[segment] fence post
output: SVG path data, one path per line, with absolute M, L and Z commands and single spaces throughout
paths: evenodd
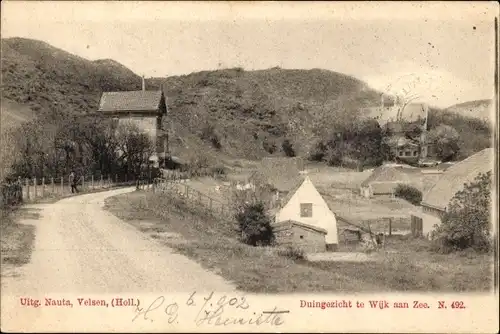
M 389 218 L 389 236 L 392 236 L 392 218 Z
M 37 182 L 36 177 L 33 178 L 34 190 L 34 199 L 36 199 L 37 195 Z
M 108 189 L 111 185 L 111 178 L 109 173 L 108 176 Z
M 85 185 L 85 179 L 83 175 L 82 176 L 82 191 L 84 191 Z
M 100 175 L 99 188 L 103 188 L 104 187 L 103 182 L 103 175 L 102 174 Z
M 42 185 L 41 196 L 44 197 L 45 191 L 45 179 L 46 178 L 42 177 Z
M 91 188 L 94 189 L 94 175 L 92 175 L 91 178 Z
M 25 179 L 26 189 L 26 197 L 28 201 L 30 198 L 30 190 L 29 179 L 27 178 Z
M 61 195 L 63 195 L 64 191 L 64 181 L 62 175 L 61 177 Z
M 53 196 L 55 193 L 55 186 L 54 177 L 51 177 L 51 182 Z
M 186 183 L 185 187 L 185 191 L 186 199 L 189 199 L 189 189 Z

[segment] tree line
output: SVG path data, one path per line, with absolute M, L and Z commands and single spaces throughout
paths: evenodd
M 380 165 L 385 161 L 397 161 L 398 157 L 393 155 L 389 140 L 395 134 L 401 135 L 409 139 L 420 142 L 420 136 L 422 132 L 422 124 L 418 122 L 400 122 L 402 133 L 394 133 L 394 130 L 386 126 L 381 127 L 377 121 L 373 119 L 354 118 L 348 121 L 342 120 L 334 120 L 329 123 L 328 130 L 321 134 L 309 154 L 309 160 L 316 161 L 323 161 L 332 166 L 342 166 L 351 168 L 362 167 L 375 167 Z M 435 157 L 443 162 L 461 158 L 460 136 L 456 129 L 450 125 L 439 123 L 432 126 L 427 134 L 427 141 L 435 147 Z
M 12 139 L 13 145 L 11 149 L 15 152 L 11 167 L 6 179 L 11 181 L 21 177 L 56 177 L 67 176 L 72 170 L 81 175 L 117 175 L 121 177 L 139 177 L 154 150 L 152 140 L 135 125 L 131 123 L 119 123 L 115 120 L 93 115 L 72 114 L 61 112 L 54 112 L 40 115 L 35 119 L 19 126 L 8 134 Z

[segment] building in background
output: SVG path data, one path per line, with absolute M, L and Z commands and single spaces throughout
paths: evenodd
M 101 97 L 98 110 L 101 115 L 117 120 L 118 124 L 134 124 L 141 130 L 148 134 L 155 148 L 155 153 L 149 158 L 154 165 L 158 166 L 161 159 L 165 159 L 168 155 L 168 133 L 162 129 L 163 120 L 167 115 L 167 109 L 166 100 L 162 90 L 152 91 L 147 91 L 145 85 L 145 81 L 143 76 L 142 81 L 142 90 L 138 91 L 104 92 Z
M 450 201 L 458 191 L 463 190 L 464 184 L 472 181 L 481 173 L 485 173 L 489 171 L 493 171 L 494 155 L 494 148 L 487 148 L 447 168 L 437 181 L 424 195 L 421 205 L 424 213 L 440 218 L 446 213 Z
M 377 120 L 381 128 L 389 134 L 384 140 L 389 147 L 392 154 L 396 159 L 412 163 L 416 163 L 426 159 L 433 154 L 433 146 L 428 139 L 428 125 L 427 121 L 429 112 L 429 108 L 427 104 L 423 103 L 406 103 L 395 97 L 381 94 L 381 104 L 376 107 L 364 108 L 363 110 L 366 116 Z M 419 136 L 409 137 L 407 131 L 408 127 L 414 125 L 421 127 Z
M 406 168 L 387 166 L 381 166 L 376 168 L 368 178 L 361 183 L 360 192 L 363 197 L 370 198 L 379 195 L 393 196 L 398 185 L 402 184 L 414 186 L 418 189 L 422 188 L 421 181 L 420 172 L 417 168 L 413 170 Z

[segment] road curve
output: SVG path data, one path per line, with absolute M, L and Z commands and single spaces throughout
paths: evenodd
M 171 249 L 142 233 L 132 226 L 103 209 L 105 198 L 133 191 L 134 187 L 78 196 L 61 200 L 53 204 L 42 205 L 39 219 L 21 222 L 36 225 L 36 235 L 34 247 L 30 263 L 18 269 L 16 274 L 9 277 L 2 277 L 2 322 L 19 318 L 10 313 L 19 313 L 5 303 L 9 301 L 19 304 L 19 297 L 41 296 L 90 295 L 96 296 L 121 293 L 142 295 L 147 294 L 212 291 L 225 292 L 235 291 L 234 286 L 215 274 L 207 271 L 195 262 L 182 255 L 173 253 Z
M 46 206 L 42 209 L 40 219 L 34 221 L 36 228 L 36 238 L 31 260 L 22 271 L 20 277 L 2 280 L 2 293 L 26 294 L 31 293 L 111 293 L 124 291 L 138 293 L 173 292 L 199 290 L 216 290 L 231 291 L 235 289 L 220 277 L 205 270 L 198 264 L 182 255 L 173 253 L 169 248 L 159 243 L 103 209 L 105 198 L 133 191 L 134 187 L 72 197 Z

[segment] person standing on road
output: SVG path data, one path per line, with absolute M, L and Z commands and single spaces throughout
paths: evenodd
M 77 185 L 77 181 L 76 176 L 74 171 L 73 171 L 70 173 L 69 180 L 71 187 L 71 192 L 74 193 L 78 193 Z

